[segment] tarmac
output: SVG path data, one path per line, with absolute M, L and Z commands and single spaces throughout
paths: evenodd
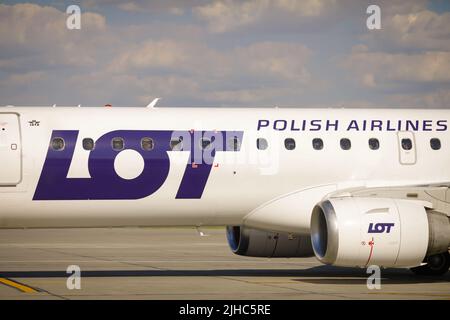
M 439 299 L 450 300 L 450 273 L 438 278 L 417 277 L 407 269 L 381 269 L 380 289 L 367 287 L 369 275 L 365 269 L 324 266 L 314 258 L 271 259 L 235 256 L 228 247 L 224 228 L 206 228 L 201 230 L 207 235 L 201 237 L 195 228 L 106 228 L 102 229 L 40 229 L 0 230 L 0 299 L 196 299 L 267 299 L 271 300 L 288 299 Z M 81 271 L 81 277 L 77 278 L 74 272 L 66 273 L 69 266 Z

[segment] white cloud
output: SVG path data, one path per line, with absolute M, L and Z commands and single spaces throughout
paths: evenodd
M 43 7 L 33 4 L 19 4 L 11 6 L 0 4 L 0 64 L 4 67 L 36 69 L 43 65 L 54 66 L 62 65 L 67 66 L 93 66 L 96 62 L 96 54 L 106 39 L 103 37 L 105 30 L 106 22 L 103 16 L 88 12 L 82 14 L 81 21 L 82 30 L 67 30 L 66 25 L 67 14 L 52 7 Z
M 267 23 L 270 25 L 275 20 L 282 23 L 285 19 L 298 19 L 304 17 L 316 17 L 321 15 L 331 7 L 335 7 L 337 0 L 306 0 L 302 1 L 290 0 L 247 0 L 243 1 L 231 0 L 219 0 L 193 9 L 194 14 L 207 22 L 211 31 L 219 33 L 225 32 L 260 23 Z
M 104 68 L 93 68 L 88 72 L 76 72 L 60 82 L 52 84 L 54 92 L 64 91 L 64 87 L 70 88 L 70 92 L 65 98 L 65 103 L 55 98 L 47 103 L 70 104 L 84 104 L 88 101 L 95 105 L 102 105 L 110 102 L 123 105 L 145 105 L 155 97 L 164 97 L 164 102 L 171 101 L 184 105 L 194 102 L 201 105 L 228 105 L 239 104 L 244 105 L 248 103 L 263 105 L 288 101 L 282 98 L 287 96 L 291 104 L 296 104 L 291 96 L 300 97 L 310 85 L 310 76 L 307 65 L 311 52 L 304 46 L 296 44 L 271 42 L 263 42 L 235 48 L 225 51 L 212 49 L 202 43 L 170 40 L 151 40 L 139 45 L 121 47 Z
M 237 48 L 230 56 L 231 64 L 235 63 L 235 65 L 241 69 L 261 77 L 277 77 L 292 81 L 296 81 L 296 83 L 306 83 L 310 78 L 310 74 L 306 66 L 311 55 L 311 51 L 303 45 L 299 44 L 269 42 L 256 43 L 246 47 Z
M 30 72 L 15 74 L 9 74 L 4 80 L 0 80 L 0 84 L 3 86 L 18 86 L 31 85 L 36 81 L 41 81 L 45 79 L 46 77 L 45 73 L 41 71 L 34 71 Z
M 123 72 L 130 68 L 135 68 L 133 69 L 141 68 L 164 67 L 182 67 L 181 63 L 183 60 L 183 56 L 187 53 L 181 51 L 177 43 L 173 41 L 149 41 L 139 46 L 135 46 L 127 50 L 113 61 L 110 67 L 111 71 Z
M 198 75 L 206 77 L 243 77 L 254 76 L 269 79 L 283 79 L 305 83 L 310 77 L 306 65 L 311 54 L 310 50 L 303 45 L 277 42 L 267 42 L 255 43 L 245 47 L 238 47 L 232 50 L 220 51 L 210 48 L 201 43 L 185 42 L 169 40 L 149 41 L 140 46 L 130 48 L 115 59 L 110 66 L 110 72 L 126 72 L 132 70 L 144 70 L 165 71 L 187 73 L 193 76 Z
M 370 4 L 377 4 L 381 9 L 382 13 L 382 17 L 387 17 L 392 16 L 398 14 L 405 14 L 416 13 L 422 11 L 427 8 L 429 0 L 407 0 L 409 1 L 401 0 L 379 0 L 375 1 L 369 0 L 350 0 L 350 3 L 354 4 L 363 2 L 366 7 Z
M 399 106 L 429 108 L 450 108 L 450 90 L 446 89 L 441 89 L 427 93 L 423 93 L 419 94 L 415 93 L 401 94 L 396 94 L 392 95 L 389 99 L 392 105 Z
M 427 10 L 422 11 L 405 14 L 397 14 L 383 18 L 383 29 L 379 32 L 370 32 L 365 35 L 364 39 L 380 47 L 391 48 L 422 49 L 427 50 L 450 50 L 450 41 L 447 40 L 450 38 L 450 12 L 440 14 Z
M 197 5 L 201 5 L 210 1 L 206 0 L 185 0 L 181 1 L 177 0 L 126 0 L 82 0 L 82 6 L 89 8 L 100 8 L 104 6 L 114 6 L 124 11 L 136 13 L 136 12 L 157 13 L 167 13 L 175 15 L 181 15 L 191 8 Z
M 258 88 L 245 88 L 233 90 L 213 90 L 205 93 L 205 98 L 209 101 L 213 101 L 222 106 L 231 106 L 235 105 L 246 106 L 278 106 L 281 102 L 281 106 L 292 105 L 300 106 L 301 102 L 301 98 L 304 93 L 303 88 L 283 87 L 260 87 Z M 287 97 L 291 98 L 295 97 L 294 101 L 288 101 L 282 97 Z
M 343 61 L 343 66 L 352 72 L 352 75 L 357 76 L 357 81 L 362 81 L 363 85 L 370 87 L 377 85 L 386 86 L 396 82 L 399 83 L 450 83 L 450 52 L 434 52 L 434 51 L 416 54 L 396 54 L 380 52 L 361 51 L 361 46 L 356 49 Z
M 102 105 L 109 102 L 118 105 L 144 105 L 157 96 L 163 96 L 163 104 L 188 105 L 292 105 L 300 106 L 371 105 L 397 105 L 450 106 L 448 90 L 450 86 L 450 45 L 449 13 L 438 13 L 427 10 L 427 0 L 378 0 L 382 13 L 382 31 L 365 30 L 366 9 L 371 0 L 247 0 L 243 1 L 231 0 L 157 0 L 153 1 L 135 0 L 86 0 L 82 2 L 82 31 L 68 31 L 65 26 L 66 13 L 53 7 L 28 4 L 0 5 L 0 94 L 6 103 L 23 104 L 81 104 Z M 340 61 L 343 68 L 336 68 L 335 60 Z
M 315 30 L 322 28 L 341 25 L 343 21 L 348 20 L 363 21 L 367 17 L 366 10 L 369 5 L 376 4 L 380 6 L 382 14 L 382 20 L 398 14 L 410 14 L 425 10 L 427 5 L 427 0 L 379 0 L 375 3 L 369 0 L 252 0 L 218 0 L 194 7 L 192 11 L 198 18 L 206 22 L 211 32 L 222 33 L 244 29 L 250 29 L 257 26 L 260 32 L 265 32 L 269 30 L 279 30 L 287 27 L 297 32 L 309 30 L 308 26 Z

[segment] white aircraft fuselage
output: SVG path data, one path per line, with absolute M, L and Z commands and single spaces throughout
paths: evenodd
M 200 108 L 148 108 L 6 107 L 0 109 L 0 228 L 152 226 L 166 225 L 211 225 L 246 226 L 257 229 L 309 235 L 311 231 L 311 214 L 318 203 L 335 195 L 350 194 L 356 190 L 367 190 L 367 195 L 432 203 L 427 205 L 448 215 L 450 171 L 450 110 L 388 109 Z
M 334 190 L 352 187 L 380 187 L 437 184 L 450 181 L 450 134 L 448 129 L 450 114 L 448 110 L 312 109 L 284 109 L 126 108 L 86 108 L 50 107 L 18 108 L 0 108 L 0 118 L 13 115 L 18 116 L 5 126 L 9 133 L 18 122 L 20 135 L 5 138 L 0 153 L 19 154 L 20 168 L 17 162 L 1 165 L 0 174 L 0 227 L 46 227 L 162 225 L 218 225 L 241 224 L 245 217 L 260 206 L 288 194 L 319 187 L 325 191 L 318 200 Z M 187 166 L 191 165 L 191 173 L 200 168 L 192 168 L 189 151 L 161 151 L 169 157 L 167 177 L 155 191 L 141 193 L 142 186 L 155 180 L 153 173 L 144 178 L 141 183 L 133 183 L 133 179 L 114 179 L 129 182 L 125 189 L 130 192 L 122 198 L 119 190 L 102 198 L 95 195 L 118 187 L 109 181 L 107 175 L 115 175 L 109 163 L 115 163 L 118 172 L 138 180 L 143 168 L 143 159 L 127 139 L 134 139 L 138 146 L 141 138 L 166 139 L 155 137 L 157 131 L 181 131 L 198 133 L 198 139 L 202 139 L 202 131 L 242 132 L 240 151 L 217 151 L 202 191 L 194 190 L 192 197 L 176 198 Z M 51 187 L 47 199 L 35 199 L 40 177 L 62 165 L 62 161 L 48 164 L 49 172 L 43 172 L 44 165 L 50 154 L 63 157 L 70 164 L 65 183 L 50 180 L 40 188 Z M 124 135 L 124 152 L 112 150 L 110 138 L 97 143 L 92 151 L 82 149 L 82 139 L 89 138 L 96 141 L 104 135 L 116 131 L 113 137 Z M 106 159 L 91 160 L 91 170 L 110 169 L 97 184 L 90 183 L 89 160 L 91 153 L 100 149 L 99 143 L 107 144 L 102 149 L 111 149 Z M 73 141 L 65 141 L 65 151 L 55 151 L 50 148 L 52 137 L 59 133 L 73 132 Z M 412 138 L 412 150 L 403 150 L 401 144 L 402 137 Z M 267 150 L 257 150 L 256 138 L 266 138 Z M 431 150 L 430 140 L 434 138 L 439 139 L 442 145 L 441 150 Z M 295 149 L 288 151 L 283 143 L 286 138 L 295 139 Z M 315 151 L 312 142 L 316 137 L 323 140 L 323 149 Z M 339 145 L 342 138 L 351 140 L 351 149 L 343 150 Z M 368 143 L 371 138 L 379 139 L 379 150 L 371 150 Z M 154 140 L 155 149 L 164 144 L 169 149 L 170 140 Z M 15 181 L 2 181 L 2 176 L 15 172 Z M 196 176 L 186 183 L 185 189 L 194 188 Z M 85 178 L 86 184 L 75 185 L 76 178 Z M 73 154 L 66 153 L 69 144 L 73 144 Z M 140 131 L 136 136 L 128 137 L 126 133 Z M 11 144 L 17 144 L 16 150 L 11 150 Z M 64 193 L 65 197 L 57 197 L 56 193 Z M 146 166 L 153 166 L 150 160 Z

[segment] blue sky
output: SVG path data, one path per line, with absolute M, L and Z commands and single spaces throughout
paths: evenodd
M 105 0 L 59 1 L 2 1 L 0 7 L 0 105 L 76 105 L 95 106 L 110 103 L 116 106 L 144 106 L 155 97 L 162 97 L 161 106 L 273 106 L 326 107 L 338 106 L 359 107 L 409 107 L 450 108 L 450 0 L 400 0 L 363 1 L 359 0 L 248 0 L 244 1 L 230 0 L 204 1 L 200 0 L 175 0 L 133 1 Z M 81 30 L 68 30 L 65 25 L 67 5 L 78 4 L 82 10 Z M 381 30 L 368 30 L 366 26 L 368 4 L 378 4 L 381 9 Z

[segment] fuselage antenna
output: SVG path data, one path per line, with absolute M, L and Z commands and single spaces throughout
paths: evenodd
M 157 103 L 161 98 L 156 98 L 145 107 L 150 108 L 155 108 L 155 107 Z

